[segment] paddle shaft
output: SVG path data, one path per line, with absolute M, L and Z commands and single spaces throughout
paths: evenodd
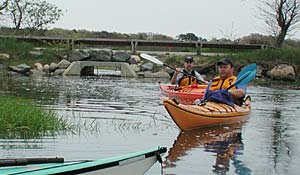
M 32 164 L 50 163 L 62 163 L 64 162 L 64 158 L 54 157 L 56 158 L 25 158 L 9 159 L 0 159 L 0 167 L 7 166 L 16 166 Z
M 244 74 L 239 78 L 231 85 L 226 89 L 228 90 L 240 83 L 242 80 L 250 74 L 250 72 L 248 72 Z
M 174 68 L 162 62 L 156 58 L 150 55 L 142 53 L 140 56 L 145 59 L 147 59 L 147 60 L 159 65 L 167 67 L 175 71 L 177 71 L 176 68 Z M 196 80 L 200 82 L 205 83 L 203 80 L 196 79 L 198 78 L 194 76 L 182 71 L 179 71 L 182 73 L 187 76 L 195 78 Z
M 187 76 L 195 78 L 196 80 L 201 82 L 204 83 L 205 83 L 203 80 L 197 79 L 198 78 L 194 76 L 183 71 L 180 71 L 180 73 L 182 73 Z M 163 65 L 163 66 L 167 67 L 175 71 L 177 71 L 176 68 L 170 66 L 165 64 L 164 62 Z

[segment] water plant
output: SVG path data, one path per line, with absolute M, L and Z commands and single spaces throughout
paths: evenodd
M 47 135 L 53 135 L 60 131 L 66 131 L 72 129 L 72 125 L 65 120 L 61 117 L 57 117 L 53 110 L 45 109 L 40 106 L 35 105 L 33 101 L 29 99 L 19 98 L 21 97 L 5 96 L 0 96 L 0 138 L 19 138 L 17 137 L 25 138 L 29 138 L 42 136 Z

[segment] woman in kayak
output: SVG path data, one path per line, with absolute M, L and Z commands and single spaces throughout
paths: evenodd
M 203 83 L 207 84 L 208 82 L 203 79 L 203 78 L 197 71 L 193 70 L 192 69 L 194 65 L 193 62 L 194 61 L 193 57 L 189 56 L 184 59 L 184 70 L 182 71 L 178 68 L 176 68 L 176 70 L 171 80 L 171 84 L 176 84 L 180 87 L 188 86 L 191 85 L 196 84 Z

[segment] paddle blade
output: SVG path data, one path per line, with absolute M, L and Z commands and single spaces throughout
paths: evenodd
M 143 54 L 140 54 L 141 57 L 149 61 L 162 66 L 164 65 L 163 62 L 162 62 L 156 58 L 147 54 L 141 53 Z
M 238 77 L 238 79 L 242 76 L 247 72 L 250 71 L 256 71 L 256 64 L 254 63 L 252 64 L 251 64 L 242 68 L 238 75 L 237 79 Z
M 236 81 L 229 87 L 226 89 L 229 89 L 235 86 L 237 86 L 244 85 L 248 83 L 253 79 L 255 78 L 256 74 L 256 64 L 251 64 L 247 66 L 242 69 L 240 73 L 239 73 Z

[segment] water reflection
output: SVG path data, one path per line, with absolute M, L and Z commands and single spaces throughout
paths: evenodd
M 281 169 L 279 166 L 283 163 L 284 167 L 288 167 L 288 165 L 292 158 L 290 151 L 290 145 L 288 141 L 289 136 L 285 133 L 286 129 L 287 131 L 288 129 L 284 121 L 281 110 L 277 109 L 275 109 L 272 115 L 273 120 L 272 133 L 272 145 L 273 153 L 274 169 L 276 172 Z
M 169 150 L 164 163 L 164 168 L 169 168 L 176 167 L 180 162 L 183 157 L 187 156 L 196 150 L 201 149 L 205 152 L 209 153 L 209 155 L 213 155 L 215 158 L 214 164 L 212 166 L 212 171 L 217 174 L 226 174 L 230 169 L 230 161 L 232 161 L 232 165 L 235 169 L 235 174 L 251 174 L 251 170 L 247 167 L 245 163 L 238 159 L 238 156 L 243 154 L 244 146 L 242 141 L 242 137 L 241 128 L 243 124 L 241 123 L 239 124 L 231 125 L 199 129 L 185 132 L 181 132 L 178 136 L 173 145 Z

